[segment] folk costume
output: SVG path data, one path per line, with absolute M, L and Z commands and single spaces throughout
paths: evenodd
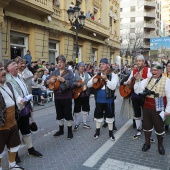
M 165 130 L 168 130 L 170 123 L 170 117 L 167 117 L 165 120 Z M 170 78 L 170 73 L 166 72 L 162 74 L 165 75 L 163 76 Z
M 96 90 L 96 96 L 95 94 L 96 102 L 96 107 L 94 113 L 94 119 L 96 122 L 96 132 L 94 136 L 94 139 L 96 139 L 99 137 L 100 133 L 100 126 L 104 119 L 104 113 L 106 117 L 106 121 L 108 124 L 109 132 L 109 136 L 111 140 L 115 140 L 115 138 L 113 135 L 113 130 L 114 112 L 114 91 L 118 83 L 118 76 L 114 73 L 113 72 L 108 75 L 107 76 L 108 80 L 106 81 L 104 86 L 100 89 Z M 93 85 L 93 76 L 92 80 L 91 78 L 87 84 L 88 87 L 92 87 Z M 108 60 L 105 58 L 104 58 L 100 60 L 100 63 L 103 63 L 108 64 Z M 102 77 L 103 73 L 99 73 Z
M 141 137 L 142 124 L 141 119 L 142 115 L 142 111 L 144 102 L 143 98 L 141 98 L 133 91 L 132 90 L 131 96 L 132 104 L 134 111 L 134 117 L 136 125 L 137 131 L 137 132 L 133 137 L 133 139 L 135 139 L 139 137 L 140 135 Z M 151 71 L 150 73 L 150 68 L 146 67 L 141 67 L 143 68 L 137 68 L 132 71 L 130 77 L 129 76 L 127 83 L 138 71 L 141 76 L 141 80 L 145 79 L 152 76 Z M 139 55 L 138 57 L 137 55 L 137 60 L 145 60 L 143 56 L 144 55 Z
M 24 168 L 17 166 L 15 160 L 16 153 L 19 149 L 20 145 L 20 139 L 17 124 L 15 118 L 15 104 L 17 104 L 19 108 L 20 106 L 21 100 L 23 100 L 18 94 L 15 89 L 14 89 L 10 83 L 5 83 L 2 85 L 1 83 L 0 88 L 0 170 L 2 170 L 1 161 L 1 160 L 3 156 L 3 152 L 5 148 L 6 145 L 8 149 L 9 163 L 9 169 L 12 170 L 16 168 L 19 170 L 24 170 Z M 2 65 L 0 62 L 0 67 L 2 67 Z
M 142 81 L 136 82 L 134 88 L 134 89 L 137 94 L 142 92 L 147 89 L 153 92 L 145 96 L 143 111 L 143 128 L 145 135 L 145 143 L 143 146 L 142 151 L 146 151 L 145 152 L 149 149 L 150 149 L 150 139 L 151 133 L 154 127 L 156 135 L 157 135 L 158 143 L 158 150 L 161 155 L 165 155 L 165 150 L 163 146 L 163 136 L 165 132 L 164 129 L 164 111 L 168 113 L 170 113 L 170 79 L 162 75 L 156 79 L 152 77 L 145 79 Z M 163 67 L 161 64 L 157 63 L 153 65 L 152 64 L 152 68 L 161 69 L 162 71 Z
M 88 87 L 87 89 L 87 84 L 91 77 L 88 73 L 84 71 L 81 75 L 78 71 L 76 71 L 75 75 L 75 79 L 77 83 L 80 80 L 84 81 L 83 82 L 83 86 L 86 86 L 86 90 L 83 90 L 80 94 L 78 98 L 74 99 L 74 108 L 75 122 L 75 126 L 74 130 L 78 130 L 79 126 L 81 113 L 82 113 L 83 123 L 83 127 L 87 129 L 90 129 L 90 127 L 91 126 L 87 125 L 87 117 L 88 113 L 90 110 L 89 100 L 90 92 Z M 78 63 L 78 69 L 80 66 L 85 67 L 85 64 L 83 62 L 79 62 L 81 63 Z M 82 86 L 81 88 L 83 88 Z
M 20 110 L 18 117 L 16 117 L 18 126 L 18 128 L 20 131 L 22 135 L 22 138 L 27 147 L 28 151 L 28 154 L 31 155 L 38 157 L 42 157 L 43 155 L 34 149 L 32 142 L 31 132 L 30 127 L 29 120 L 30 122 L 31 112 L 31 105 L 30 103 L 26 103 L 30 106 L 28 106 L 30 109 L 29 113 L 22 115 L 21 114 L 23 113 L 24 109 Z M 27 86 L 22 78 L 20 78 L 18 74 L 18 76 L 13 76 L 13 75 L 8 73 L 6 76 L 8 82 L 10 82 L 20 96 L 23 98 L 29 94 L 27 87 Z M 5 62 L 5 68 L 8 72 L 8 66 L 13 63 L 16 63 L 11 60 Z M 21 161 L 17 152 L 16 161 L 18 163 L 22 162 Z
M 58 120 L 59 126 L 59 131 L 57 131 L 54 135 L 54 137 L 56 137 L 64 134 L 64 118 L 67 122 L 68 134 L 68 139 L 69 139 L 73 138 L 72 127 L 73 122 L 72 109 L 72 90 L 71 90 L 75 83 L 75 79 L 74 75 L 72 71 L 65 68 L 63 72 L 64 73 L 68 72 L 63 77 L 65 80 L 65 82 L 60 82 L 60 85 L 58 89 L 54 91 L 55 102 L 56 114 L 56 119 Z M 48 87 L 47 82 L 52 76 L 54 76 L 58 77 L 60 74 L 60 70 L 58 69 L 51 73 L 44 83 L 45 83 Z M 61 54 L 58 58 L 58 62 L 60 60 L 64 62 L 65 64 L 66 60 L 65 57 L 62 55 Z

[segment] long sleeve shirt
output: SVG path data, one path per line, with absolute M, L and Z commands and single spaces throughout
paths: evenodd
M 106 85 L 110 90 L 115 90 L 116 87 L 119 81 L 117 74 L 113 73 L 112 72 L 111 78 L 112 76 L 111 80 L 107 80 Z M 97 75 L 93 76 L 88 82 L 87 85 L 89 88 L 93 86 L 93 78 Z M 103 91 L 105 88 L 105 86 L 103 86 L 102 89 Z M 103 75 L 105 75 L 101 73 L 101 77 Z
M 13 95 L 11 91 L 7 85 L 6 83 L 2 86 L 1 84 L 0 87 L 0 91 L 3 97 L 7 108 L 15 105 L 14 98 L 13 100 Z M 21 100 L 23 99 L 14 88 L 13 88 L 16 101 L 17 106 L 20 108 L 21 108 Z

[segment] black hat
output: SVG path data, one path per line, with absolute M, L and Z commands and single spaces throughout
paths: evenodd
M 37 131 L 38 129 L 38 128 L 35 122 L 32 122 L 30 125 L 30 130 L 33 131 Z

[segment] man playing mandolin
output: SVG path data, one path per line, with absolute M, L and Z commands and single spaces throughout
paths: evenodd
M 64 134 L 64 118 L 67 122 L 68 132 L 68 139 L 69 139 L 73 138 L 72 127 L 73 120 L 72 113 L 72 93 L 71 89 L 75 83 L 75 79 L 74 75 L 72 71 L 65 68 L 66 63 L 66 59 L 63 55 L 59 55 L 56 60 L 57 60 L 58 65 L 58 69 L 52 72 L 45 82 L 45 84 L 49 86 L 52 84 L 55 86 L 60 86 L 58 87 L 54 87 L 55 105 L 56 109 L 57 119 L 59 123 L 59 131 L 54 134 L 54 137 L 56 137 Z
M 85 64 L 83 62 L 79 62 L 78 65 L 78 71 L 76 71 L 75 76 L 76 82 L 77 82 L 75 86 L 77 86 L 76 87 L 73 94 L 74 102 L 75 106 L 74 104 L 75 123 L 75 127 L 74 130 L 78 130 L 79 126 L 80 114 L 82 109 L 83 126 L 84 128 L 89 129 L 90 129 L 90 127 L 86 122 L 88 113 L 90 110 L 89 99 L 90 91 L 89 93 L 89 88 L 87 88 L 87 83 L 90 79 L 91 77 L 88 73 L 84 71 L 85 67 Z M 74 93 L 76 94 L 77 92 L 77 96 L 75 96 L 77 98 L 74 98 Z
M 101 84 L 97 90 L 96 88 L 96 107 L 94 113 L 94 119 L 96 122 L 96 132 L 94 136 L 94 139 L 97 139 L 100 135 L 100 128 L 102 121 L 103 123 L 104 117 L 103 119 L 104 113 L 106 117 L 106 121 L 108 124 L 109 132 L 109 136 L 111 140 L 115 140 L 115 138 L 113 134 L 113 130 L 114 112 L 114 91 L 118 83 L 118 76 L 114 73 L 109 71 L 109 63 L 107 59 L 108 58 L 102 58 L 100 61 L 100 65 L 101 73 L 99 73 L 91 79 L 89 81 L 87 84 L 88 87 L 94 87 L 98 86 L 97 84 L 104 81 L 104 83 L 101 87 Z
M 140 81 L 147 78 L 152 76 L 151 71 L 150 73 L 150 68 L 146 67 L 144 67 L 145 63 L 145 59 L 143 55 L 138 55 L 136 58 L 136 63 L 138 67 L 132 71 L 130 76 L 125 84 L 129 85 L 133 90 L 133 86 L 135 82 L 135 80 L 134 76 L 139 73 L 140 75 Z M 132 106 L 133 106 L 135 115 L 134 116 L 135 122 L 136 124 L 137 132 L 133 137 L 133 139 L 137 139 L 140 135 L 141 137 L 141 132 L 142 128 L 141 121 L 142 107 L 143 109 L 144 100 L 141 98 L 132 90 L 131 94 Z

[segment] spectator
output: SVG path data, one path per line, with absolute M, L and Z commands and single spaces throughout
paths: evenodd
M 30 67 L 31 66 L 31 62 L 32 58 L 31 53 L 28 49 L 27 52 L 28 53 L 24 56 L 24 60 L 25 58 L 27 62 L 28 60 L 29 66 Z
M 95 14 L 91 13 L 91 19 L 94 20 L 95 20 L 94 15 Z
M 48 70 L 44 71 L 44 75 L 42 76 L 42 80 L 45 81 L 46 79 L 49 75 L 48 76 L 48 71 L 46 71 Z
M 86 12 L 86 17 L 89 18 L 91 18 L 91 14 L 89 9 L 87 13 Z
M 60 6 L 60 4 L 59 0 L 53 0 L 53 5 L 59 8 Z
M 51 67 L 49 69 L 49 74 L 51 74 L 51 71 L 52 73 L 55 69 L 55 64 L 53 63 L 51 63 Z

